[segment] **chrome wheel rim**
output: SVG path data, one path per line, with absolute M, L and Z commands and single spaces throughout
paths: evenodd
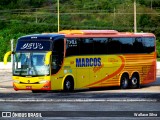
M 133 77 L 132 80 L 132 85 L 137 85 L 138 81 L 136 77 Z
M 71 82 L 70 81 L 66 81 L 66 88 L 68 91 L 71 87 Z

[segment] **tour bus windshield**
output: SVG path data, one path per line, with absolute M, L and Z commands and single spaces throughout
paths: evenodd
M 45 56 L 47 52 L 18 52 L 14 54 L 13 69 L 13 75 L 17 75 L 20 76 L 18 75 L 27 76 L 38 76 L 49 75 L 50 71 L 50 67 L 49 65 L 45 65 L 44 59 L 45 61 Z

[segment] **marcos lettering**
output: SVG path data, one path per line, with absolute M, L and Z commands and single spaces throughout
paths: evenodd
M 76 67 L 92 67 L 101 66 L 101 58 L 76 58 Z

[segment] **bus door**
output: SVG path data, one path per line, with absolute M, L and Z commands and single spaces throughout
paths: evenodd
M 64 40 L 62 39 L 58 39 L 60 40 L 55 40 L 53 44 L 52 59 L 51 65 L 52 63 L 51 67 L 52 65 L 52 71 L 51 69 L 52 74 L 56 74 L 58 72 L 62 66 L 64 57 Z
M 63 59 L 62 54 L 59 54 L 55 52 L 53 52 L 52 57 L 52 74 L 56 74 L 60 69 L 61 68 L 63 63 Z

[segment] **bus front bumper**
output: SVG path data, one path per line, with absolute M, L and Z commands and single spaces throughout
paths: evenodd
M 47 91 L 51 90 L 51 83 L 49 80 L 47 83 L 41 84 L 22 84 L 13 82 L 14 91 L 15 89 L 16 91 L 19 90 L 49 90 Z

